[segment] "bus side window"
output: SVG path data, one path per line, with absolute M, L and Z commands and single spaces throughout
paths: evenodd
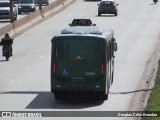
M 114 42 L 112 37 L 111 44 L 111 57 L 114 57 L 114 43 L 113 45 Z
M 110 61 L 112 58 L 112 44 L 110 40 L 109 42 L 109 55 Z
M 111 53 L 110 48 L 110 44 L 109 42 L 107 46 L 108 54 L 108 59 L 110 62 L 111 58 Z
M 110 59 L 109 56 L 109 47 L 108 43 L 106 47 L 107 53 L 107 64 L 108 64 Z

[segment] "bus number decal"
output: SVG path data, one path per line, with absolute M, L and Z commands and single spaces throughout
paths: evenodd
M 96 75 L 95 74 L 95 72 L 86 72 L 85 75 L 92 76 Z

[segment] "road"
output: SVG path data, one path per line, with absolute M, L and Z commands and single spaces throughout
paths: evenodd
M 158 2 L 155 6 L 151 0 L 117 0 L 119 12 L 117 17 L 110 15 L 103 15 L 100 17 L 97 16 L 97 2 L 85 2 L 82 0 L 78 0 L 72 5 L 63 11 L 26 32 L 15 39 L 13 47 L 13 52 L 14 56 L 10 60 L 9 62 L 4 61 L 5 58 L 0 57 L 0 92 L 1 90 L 0 99 L 0 111 L 6 111 L 17 110 L 46 111 L 108 111 L 124 111 L 128 110 L 134 93 L 128 93 L 132 91 L 137 90 L 137 87 L 145 69 L 145 67 L 149 58 L 153 52 L 155 47 L 159 40 L 160 26 L 159 22 L 160 20 L 160 5 Z M 99 26 L 105 29 L 113 29 L 115 33 L 115 37 L 117 41 L 118 45 L 118 50 L 115 56 L 115 66 L 114 81 L 110 91 L 109 98 L 108 100 L 103 102 L 86 101 L 65 101 L 67 102 L 59 101 L 55 101 L 54 96 L 50 92 L 50 64 L 51 38 L 61 30 L 66 27 L 71 22 L 73 18 L 89 18 L 95 23 Z M 126 118 L 107 118 L 94 118 L 86 118 L 85 119 L 90 120 L 104 119 L 111 120 L 123 120 Z M 59 120 L 65 119 L 69 120 L 74 118 L 66 117 L 68 118 L 61 118 L 60 116 Z M 85 118 L 76 118 L 81 120 Z M 127 93 L 129 94 L 120 94 L 122 93 Z

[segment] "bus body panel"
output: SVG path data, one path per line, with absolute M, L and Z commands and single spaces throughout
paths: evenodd
M 53 37 L 52 41 L 51 58 L 51 90 L 55 95 L 58 93 L 65 92 L 70 93 L 74 92 L 95 93 L 101 92 L 100 93 L 108 94 L 113 78 L 114 62 L 113 41 L 114 41 L 113 34 L 112 32 L 105 33 L 105 37 L 100 35 L 67 35 L 61 35 Z
M 68 37 L 70 36 L 67 37 L 63 37 L 55 38 L 52 43 L 52 49 L 53 47 L 52 54 L 52 61 L 51 76 L 53 82 L 53 86 L 58 90 L 64 90 L 69 88 L 70 90 L 75 88 L 76 90 L 85 91 L 85 89 L 91 90 L 95 89 L 95 84 L 102 84 L 100 89 L 104 91 L 105 91 L 106 85 L 105 80 L 101 80 L 101 79 L 105 79 L 106 76 L 102 76 L 102 63 L 105 71 L 105 69 L 104 65 L 106 65 L 105 55 L 103 51 L 104 51 L 106 44 L 105 40 L 93 37 L 75 36 Z M 56 72 L 54 76 L 54 73 L 54 63 L 56 66 Z M 64 87 L 57 88 L 56 86 L 57 84 Z M 56 59 L 54 59 L 54 53 L 56 53 Z

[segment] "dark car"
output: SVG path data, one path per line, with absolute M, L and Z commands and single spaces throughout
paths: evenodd
M 41 1 L 42 5 L 45 5 L 43 4 L 48 5 L 49 5 L 49 0 L 42 0 L 36 0 L 36 4 L 40 5 L 39 4 L 40 2 Z
M 19 2 L 19 0 L 13 0 L 13 2 L 18 4 Z
M 36 5 L 34 0 L 20 0 L 18 6 L 18 14 L 21 14 L 23 12 L 32 12 L 36 11 Z
M 6 1 L 0 1 L 0 19 L 10 19 L 10 1 L 8 0 L 4 0 Z M 13 20 L 17 20 L 17 7 L 13 4 L 15 3 L 12 3 L 13 7 L 13 17 L 12 15 L 13 19 Z
M 68 25 L 71 26 L 96 26 L 96 24 L 92 24 L 92 21 L 89 19 L 75 19 L 72 21 L 73 22 Z
M 114 14 L 116 17 L 118 14 L 118 12 L 117 5 L 120 5 L 118 4 L 116 4 L 115 0 L 103 0 L 99 3 L 101 4 L 97 4 L 99 5 L 98 10 L 98 16 L 101 16 L 101 14 Z

